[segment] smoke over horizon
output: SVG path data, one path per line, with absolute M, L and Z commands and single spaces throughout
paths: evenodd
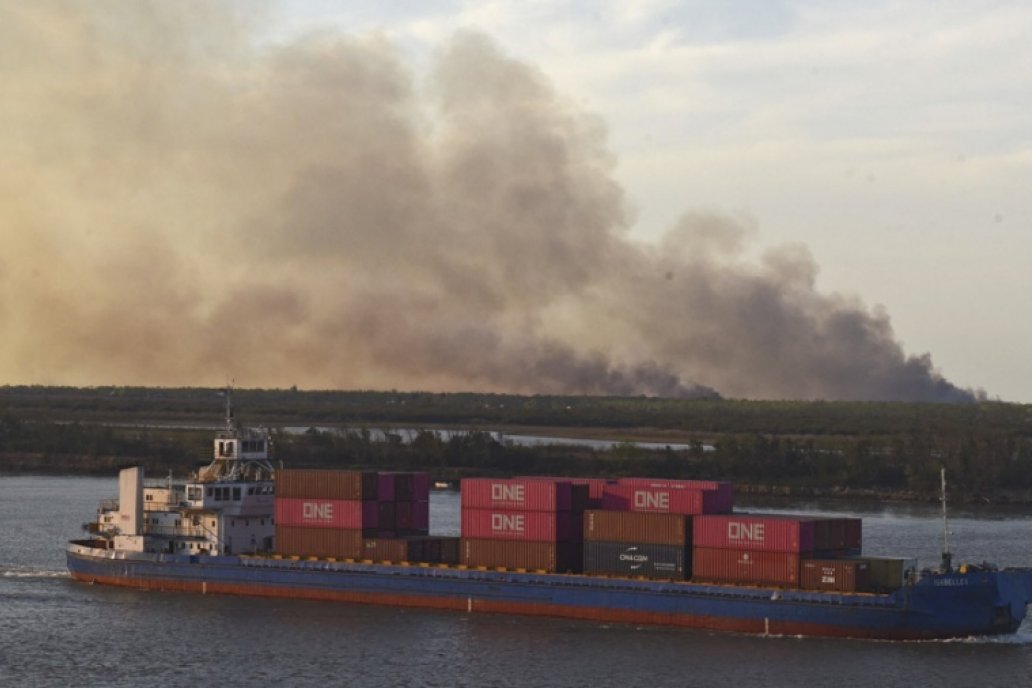
M 906 355 L 886 315 L 851 298 L 816 290 L 817 263 L 803 246 L 774 246 L 758 262 L 747 259 L 750 223 L 718 214 L 689 212 L 656 244 L 635 242 L 602 122 L 558 95 L 541 72 L 506 56 L 483 35 L 462 33 L 442 45 L 427 76 L 419 75 L 383 37 L 319 34 L 281 45 L 260 45 L 257 28 L 212 3 L 38 3 L 2 9 L 0 63 L 9 94 L 0 114 L 4 167 L 0 172 L 0 323 L 0 383 L 219 385 L 232 378 L 248 386 L 454 390 L 594 394 L 867 400 L 970 401 L 976 396 L 942 378 L 926 355 Z

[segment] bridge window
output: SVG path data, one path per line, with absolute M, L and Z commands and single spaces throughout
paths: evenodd
M 238 502 L 241 498 L 241 488 L 239 487 L 234 487 L 233 490 L 233 500 Z

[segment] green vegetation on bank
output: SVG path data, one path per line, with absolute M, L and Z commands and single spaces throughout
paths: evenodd
M 368 392 L 314 392 L 291 390 L 234 390 L 234 405 L 245 423 L 283 427 L 350 427 L 349 432 L 276 433 L 276 455 L 283 465 L 425 469 L 443 480 L 477 474 L 641 475 L 724 478 L 752 486 L 828 492 L 868 490 L 920 498 L 935 495 L 939 466 L 947 466 L 958 498 L 973 501 L 1032 500 L 1032 406 L 986 402 L 962 405 L 893 403 L 700 401 L 634 398 Z M 209 457 L 211 431 L 188 426 L 218 426 L 223 403 L 218 390 L 202 389 L 0 387 L 0 471 L 111 474 L 118 465 L 141 462 L 152 475 L 191 470 Z M 496 442 L 484 429 L 552 428 L 557 435 L 572 429 L 582 434 L 670 437 L 668 441 L 690 445 L 690 450 L 647 450 L 624 443 L 607 450 L 565 446 L 522 447 Z M 420 427 L 449 426 L 469 431 L 446 440 L 429 431 L 418 432 L 412 442 L 375 442 L 360 427 Z M 162 423 L 178 427 L 150 427 Z

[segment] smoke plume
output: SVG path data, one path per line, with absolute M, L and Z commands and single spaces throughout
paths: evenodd
M 887 315 L 851 299 L 815 290 L 816 263 L 802 247 L 779 247 L 752 262 L 744 254 L 751 227 L 733 218 L 689 213 L 657 244 L 639 244 L 627 236 L 628 219 L 601 123 L 557 94 L 543 74 L 508 57 L 482 35 L 459 34 L 441 46 L 428 73 L 417 73 L 383 37 L 318 34 L 284 44 L 258 41 L 263 28 L 212 2 L 83 2 L 10 3 L 0 10 L 0 67 L 6 92 L 0 111 L 0 240 L 0 380 L 9 383 L 219 385 L 232 378 L 246 386 L 513 391 L 528 393 L 636 394 L 781 398 L 963 400 L 973 398 L 938 375 L 927 356 L 907 356 L 896 339 Z

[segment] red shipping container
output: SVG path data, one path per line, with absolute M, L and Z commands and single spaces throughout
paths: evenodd
M 644 487 L 626 485 L 606 486 L 604 491 L 602 505 L 603 509 L 615 511 L 629 511 L 667 513 L 690 515 L 722 512 L 724 501 L 721 495 L 716 492 L 682 488 Z
M 698 547 L 780 552 L 812 552 L 814 548 L 814 520 L 807 518 L 789 516 L 752 514 L 732 514 L 728 515 L 702 515 L 693 517 L 693 544 Z
M 378 475 L 373 472 L 309 469 L 278 469 L 275 476 L 275 493 L 277 497 L 288 498 L 303 498 L 349 500 L 372 500 L 377 498 L 378 486 Z
M 862 591 L 868 589 L 868 563 L 859 561 L 831 560 L 802 560 L 800 567 L 800 587 L 804 589 L 850 592 Z
M 566 512 L 526 511 L 487 509 L 465 509 L 461 509 L 461 532 L 463 538 L 518 540 L 540 542 L 555 542 L 578 541 L 582 540 L 583 517 Z
M 277 524 L 275 528 L 275 551 L 283 555 L 293 556 L 347 559 L 361 559 L 363 535 L 361 530 L 294 527 Z
M 460 563 L 468 567 L 479 567 L 536 570 L 542 570 L 552 572 L 579 572 L 582 567 L 582 549 L 580 543 L 515 542 L 506 540 L 461 538 L 459 557 Z
M 506 479 L 474 478 L 461 480 L 461 505 L 463 509 L 509 509 L 552 512 L 569 511 L 571 507 L 571 486 L 569 482 L 543 479 Z
M 709 504 L 713 509 L 710 513 L 730 513 L 733 509 L 733 483 L 725 481 L 695 480 L 670 480 L 650 478 L 619 478 L 616 483 L 623 486 L 631 486 L 640 488 L 663 489 L 678 489 L 699 490 L 715 493 L 716 497 L 711 495 Z
M 798 583 L 801 557 L 796 553 L 732 549 L 721 549 L 701 547 L 694 547 L 692 551 L 692 580 L 703 582 L 722 582 L 739 584 L 770 585 L 785 587 L 796 587 Z
M 379 527 L 379 515 L 381 503 L 373 501 L 337 500 L 324 499 L 284 498 L 276 497 L 275 502 L 275 521 L 277 525 L 287 526 L 344 529 L 374 529 Z M 393 523 L 384 526 L 394 528 Z
M 595 510 L 588 510 L 584 516 L 584 540 L 606 542 L 634 542 L 646 544 L 687 546 L 691 539 L 691 519 L 685 515 Z

